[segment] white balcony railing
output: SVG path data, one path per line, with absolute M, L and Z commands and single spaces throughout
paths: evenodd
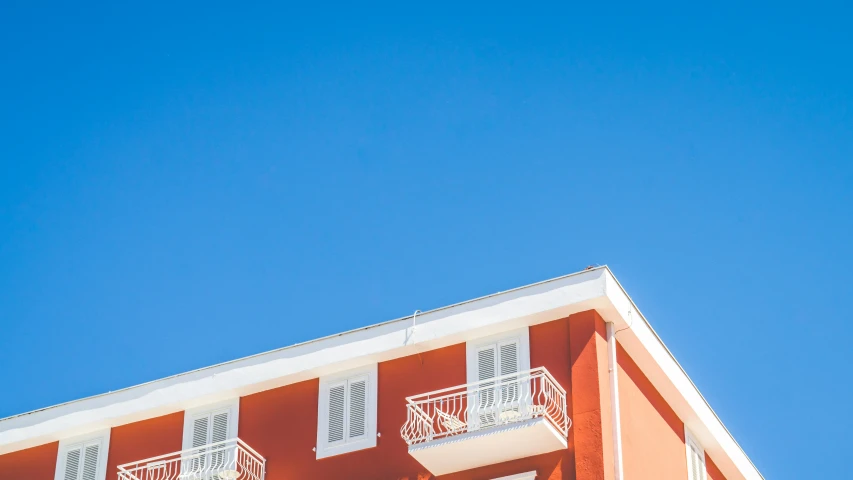
M 565 438 L 572 422 L 567 416 L 565 391 L 543 366 L 530 370 L 413 396 L 407 398 L 407 420 L 401 430 L 402 437 L 410 446 L 464 433 L 516 423 L 537 418 L 546 418 Z
M 240 439 L 234 439 L 213 443 L 199 447 L 137 461 L 118 466 L 118 480 L 263 480 L 265 472 L 265 459 Z

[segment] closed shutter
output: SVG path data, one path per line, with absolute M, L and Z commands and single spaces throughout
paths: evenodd
M 192 425 L 191 448 L 198 448 L 212 443 L 221 442 L 229 439 L 229 423 L 230 410 L 207 413 L 193 417 Z M 209 454 L 205 454 L 207 449 L 198 450 L 198 456 L 192 458 L 189 463 L 190 472 L 199 472 L 207 470 L 208 465 L 213 469 L 221 468 L 225 463 L 225 447 L 221 445 L 213 448 Z
M 477 357 L 478 381 L 482 381 L 497 377 L 496 357 L 497 358 L 495 345 L 484 347 L 477 351 Z
M 368 376 L 360 376 L 348 379 L 329 387 L 328 394 L 328 425 L 327 444 L 344 443 L 362 438 L 367 434 L 368 426 Z
M 494 409 L 496 401 L 495 395 L 494 382 L 485 382 L 478 385 L 479 390 L 477 402 L 478 412 L 477 418 L 479 422 L 479 426 L 485 426 L 494 424 L 496 420 L 496 415 Z M 477 351 L 477 367 L 478 381 L 482 382 L 486 380 L 492 379 L 498 375 L 497 354 L 497 345 L 484 346 Z
M 477 381 L 483 381 L 499 376 L 510 375 L 519 371 L 519 345 L 518 340 L 497 345 L 491 345 L 480 348 L 477 352 Z
M 100 440 L 98 441 L 73 447 L 65 452 L 65 460 L 63 480 L 97 480 L 99 462 L 100 446 Z
M 215 443 L 224 441 L 228 439 L 228 435 L 229 413 L 226 411 L 212 414 L 212 423 L 210 443 Z M 225 445 L 220 445 L 212 447 L 211 460 L 212 468 L 217 470 L 222 468 L 226 465 Z
M 499 345 L 499 366 L 500 370 L 499 375 L 504 376 L 519 372 L 519 345 L 517 341 L 507 342 Z M 515 410 L 517 409 L 520 395 L 517 377 L 511 377 L 501 380 L 500 393 L 500 400 L 501 404 Z
M 99 452 L 99 444 L 92 444 L 94 445 L 89 445 L 84 448 L 84 457 L 82 473 L 82 480 L 96 480 Z
M 317 405 L 317 431 L 316 459 L 324 458 L 376 446 L 377 369 L 376 364 L 335 374 L 331 376 L 321 377 L 319 384 L 320 390 Z
M 519 372 L 518 346 L 518 342 L 514 341 L 509 343 L 501 344 L 499 349 L 500 371 L 499 375 L 502 376 Z
M 349 414 L 349 427 L 348 438 L 353 439 L 364 436 L 366 432 L 367 414 L 367 377 L 355 379 L 349 381 L 349 406 L 348 410 Z
M 214 414 L 212 421 L 212 430 L 210 442 L 212 443 L 221 442 L 228 439 L 229 412 L 228 411 Z
M 328 443 L 332 443 L 339 442 L 344 440 L 345 421 L 346 386 L 346 382 L 329 387 L 329 416 L 328 439 Z
M 230 411 L 227 410 L 214 413 L 209 413 L 197 416 L 193 419 L 192 426 L 192 448 L 197 448 L 212 443 L 221 442 L 229 439 L 229 421 Z
M 194 419 L 192 426 L 193 430 L 192 435 L 192 448 L 197 448 L 205 445 L 208 443 L 209 415 L 204 415 Z
M 510 410 L 519 411 L 520 390 L 516 377 L 511 376 L 496 382 L 486 382 L 490 379 L 514 374 L 520 372 L 519 349 L 519 340 L 510 341 L 481 347 L 477 351 L 477 380 L 484 383 L 479 384 L 478 389 L 479 393 L 475 404 L 478 408 L 477 417 L 479 427 L 495 424 L 503 412 Z
M 192 426 L 191 448 L 193 449 L 204 446 L 208 443 L 209 419 L 210 421 L 209 415 L 202 415 L 193 419 Z M 191 472 L 200 472 L 205 468 L 206 460 L 205 455 L 201 455 L 205 450 L 199 450 L 198 455 L 190 459 L 189 468 Z
M 82 448 L 75 448 L 67 452 L 66 455 L 65 469 L 64 480 L 78 480 L 79 477 Z
M 689 452 L 688 451 L 689 460 L 689 480 L 706 480 L 706 472 L 704 454 L 698 446 L 691 440 L 687 441 Z

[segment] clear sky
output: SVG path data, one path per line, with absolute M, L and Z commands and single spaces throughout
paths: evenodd
M 214 2 L 148 2 L 131 6 L 6 1 L 0 7 L 0 385 L 0 417 L 107 391 L 580 270 L 590 264 L 608 264 L 767 479 L 835 478 L 849 469 L 849 435 L 853 426 L 850 335 L 853 216 L 853 43 L 850 7 L 809 2 L 758 6 L 731 4 L 554 5 L 440 4 L 409 6 L 228 7 Z

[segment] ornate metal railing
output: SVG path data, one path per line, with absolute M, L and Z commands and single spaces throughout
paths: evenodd
M 547 419 L 562 435 L 567 435 L 572 422 L 567 416 L 565 391 L 543 366 L 529 370 L 413 396 L 407 398 L 407 421 L 401 429 L 402 438 L 410 445 L 418 444 L 482 429 L 491 428 L 541 417 Z
M 254 450 L 239 439 L 235 438 L 190 449 L 128 463 L 118 466 L 118 480 L 263 480 L 265 472 L 265 459 Z

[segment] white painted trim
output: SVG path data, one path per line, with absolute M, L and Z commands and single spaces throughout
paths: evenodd
M 764 478 L 729 432 L 668 349 L 610 271 L 605 270 L 605 300 L 597 311 L 607 321 L 614 321 L 617 331 L 617 340 L 653 385 L 713 459 L 716 465 L 728 480 L 763 480 Z
M 531 471 L 529 472 L 521 473 L 502 477 L 493 479 L 494 480 L 534 480 L 537 475 L 537 471 Z
M 377 446 L 378 366 L 375 362 L 374 364 L 322 377 L 319 380 L 318 422 L 316 448 L 316 458 L 320 459 Z M 360 438 L 353 440 L 347 438 L 347 428 L 344 428 L 344 440 L 333 445 L 328 445 L 329 411 L 329 395 L 330 387 L 349 380 L 358 379 L 367 376 L 367 397 L 366 401 L 367 415 L 367 422 L 365 426 L 365 434 Z M 349 424 L 349 409 L 344 407 L 345 425 Z M 344 395 L 349 396 L 348 390 Z
M 177 412 L 238 396 L 243 396 L 361 366 L 465 342 L 480 337 L 564 317 L 577 312 L 598 308 L 605 299 L 605 268 L 575 274 L 418 314 L 416 332 L 412 332 L 411 316 L 159 380 L 141 385 L 0 420 L 0 454 L 43 444 L 67 437 Z M 329 294 L 330 301 L 334 294 L 333 290 Z
M 687 480 L 707 480 L 707 467 L 704 449 L 687 427 L 685 427 L 685 450 L 687 462 Z M 697 479 L 693 478 L 691 465 L 692 457 L 691 444 L 698 451 L 701 457 L 703 468 L 701 474 L 703 478 Z
M 621 425 L 621 409 L 618 385 L 618 365 L 616 351 L 615 326 L 613 322 L 608 322 L 606 325 L 606 333 L 610 398 L 612 431 L 614 455 L 614 480 L 623 480 L 624 476 L 623 457 Z
M 231 399 L 185 410 L 184 414 L 182 450 L 193 448 L 192 444 L 193 428 L 193 419 L 201 415 L 216 413 L 227 410 L 229 413 L 228 435 L 227 439 L 238 438 L 239 414 L 239 396 Z
M 466 357 L 467 383 L 474 383 L 479 381 L 478 374 L 478 359 L 477 352 L 483 347 L 493 344 L 505 343 L 513 340 L 518 341 L 519 346 L 518 353 L 518 371 L 521 372 L 531 370 L 530 361 L 529 327 L 524 327 L 510 331 L 478 338 L 466 342 Z
M 107 464 L 109 453 L 110 434 L 111 430 L 107 429 L 83 435 L 64 439 L 59 441 L 56 465 L 55 470 L 55 480 L 64 480 L 66 456 L 68 450 L 75 448 L 84 444 L 89 444 L 98 441 L 99 445 L 98 463 L 97 467 L 96 480 L 105 480 Z

